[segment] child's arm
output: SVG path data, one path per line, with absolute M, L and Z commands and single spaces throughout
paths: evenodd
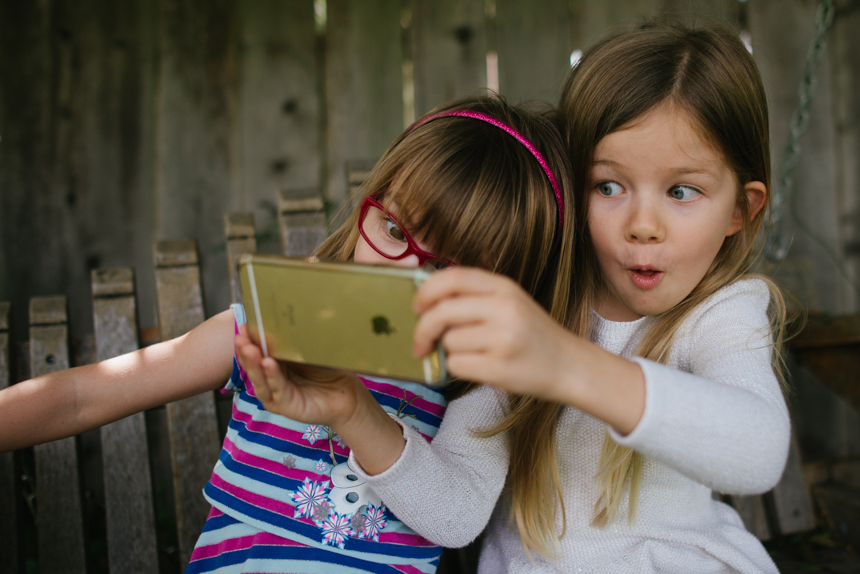
M 477 269 L 458 268 L 435 274 L 423 284 L 417 295 L 415 307 L 422 316 L 416 329 L 414 351 L 417 356 L 426 356 L 440 337 L 445 345 L 447 368 L 455 376 L 496 386 L 514 393 L 535 395 L 545 399 L 572 405 L 606 422 L 624 435 L 633 430 L 641 418 L 645 405 L 645 378 L 639 366 L 571 333 L 557 323 L 515 282 L 505 277 Z
M 770 364 L 769 323 L 766 313 L 769 294 L 762 282 L 741 281 L 724 290 L 723 299 L 716 297 L 700 310 L 693 334 L 685 342 L 691 373 L 640 359 L 626 360 L 560 329 L 537 305 L 529 306 L 526 295 L 514 283 L 479 270 L 457 269 L 432 276 L 419 291 L 416 307 L 423 315 L 416 332 L 415 353 L 427 353 L 433 340 L 441 336 L 447 352 L 449 371 L 458 376 L 568 404 L 610 424 L 613 439 L 714 489 L 725 493 L 748 494 L 766 491 L 777 483 L 785 464 L 790 434 L 787 408 Z
M 60 371 L 18 383 L 0 392 L 0 453 L 77 434 L 146 409 L 220 387 L 231 375 L 233 350 L 233 312 L 227 310 L 205 322 L 183 336 L 99 363 Z

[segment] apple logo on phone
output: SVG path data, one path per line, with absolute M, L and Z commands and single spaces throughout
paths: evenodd
M 378 335 L 381 334 L 389 335 L 395 332 L 395 329 L 391 326 L 387 317 L 380 315 L 372 317 L 372 328 L 374 333 Z

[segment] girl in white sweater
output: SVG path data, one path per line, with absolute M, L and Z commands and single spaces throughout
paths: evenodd
M 440 337 L 447 351 L 449 371 L 461 379 L 486 383 L 452 401 L 432 445 L 401 421 L 403 449 L 391 462 L 368 470 L 351 458 L 358 473 L 397 516 L 426 538 L 445 546 L 465 546 L 488 524 L 479 567 L 481 573 L 587 572 L 776 573 L 775 566 L 758 540 L 745 530 L 737 512 L 712 498 L 712 491 L 744 495 L 765 492 L 779 481 L 787 455 L 791 427 L 778 375 L 780 333 L 784 315 L 779 294 L 768 279 L 747 277 L 754 242 L 767 208 L 770 168 L 766 98 L 756 66 L 741 42 L 727 31 L 648 27 L 603 40 L 586 53 L 569 77 L 559 107 L 573 165 L 578 236 L 576 270 L 578 311 L 560 326 L 513 281 L 481 270 L 457 268 L 436 274 L 419 291 L 415 308 L 423 315 L 415 334 L 414 353 L 425 356 Z M 266 379 L 273 398 L 307 392 L 240 335 L 240 355 L 253 380 Z
M 423 315 L 415 336 L 415 353 L 425 355 L 438 337 L 443 340 L 452 374 L 509 391 L 501 400 L 486 386 L 452 402 L 433 447 L 410 439 L 396 465 L 367 481 L 400 517 L 426 536 L 448 546 L 465 544 L 488 522 L 479 572 L 583 572 L 776 573 L 773 562 L 733 509 L 712 499 L 712 491 L 743 495 L 765 492 L 778 482 L 786 460 L 791 426 L 779 378 L 779 339 L 784 315 L 781 297 L 768 279 L 747 277 L 754 241 L 767 210 L 770 170 L 766 97 L 756 66 L 739 39 L 726 31 L 647 27 L 605 39 L 588 51 L 569 76 L 559 107 L 573 167 L 578 235 L 576 268 L 582 321 L 590 322 L 590 338 L 582 338 L 556 324 L 512 282 L 479 270 L 457 269 L 434 276 L 420 291 L 415 306 Z M 402 496 L 403 483 L 429 494 Z M 415 500 L 428 498 L 436 504 L 419 505 Z

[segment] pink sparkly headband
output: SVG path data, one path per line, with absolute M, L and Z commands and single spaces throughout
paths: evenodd
M 533 144 L 515 129 L 501 121 L 483 113 L 461 110 L 442 112 L 429 116 L 415 124 L 414 129 L 435 119 L 454 116 L 471 118 L 483 121 L 493 125 L 503 130 L 512 136 L 525 146 L 538 161 L 548 178 L 553 188 L 557 204 L 558 218 L 558 227 L 554 249 L 559 245 L 564 219 L 564 207 L 563 198 L 557 181 L 545 158 Z

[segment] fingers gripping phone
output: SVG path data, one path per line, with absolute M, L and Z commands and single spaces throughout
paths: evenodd
M 416 289 L 430 274 L 423 270 L 339 262 L 331 262 L 262 255 L 246 255 L 239 259 L 239 274 L 251 339 L 260 345 L 264 355 L 282 360 L 391 378 L 418 381 L 438 387 L 447 382 L 442 344 L 427 358 L 417 358 L 412 355 L 413 332 L 419 318 L 412 306 Z

